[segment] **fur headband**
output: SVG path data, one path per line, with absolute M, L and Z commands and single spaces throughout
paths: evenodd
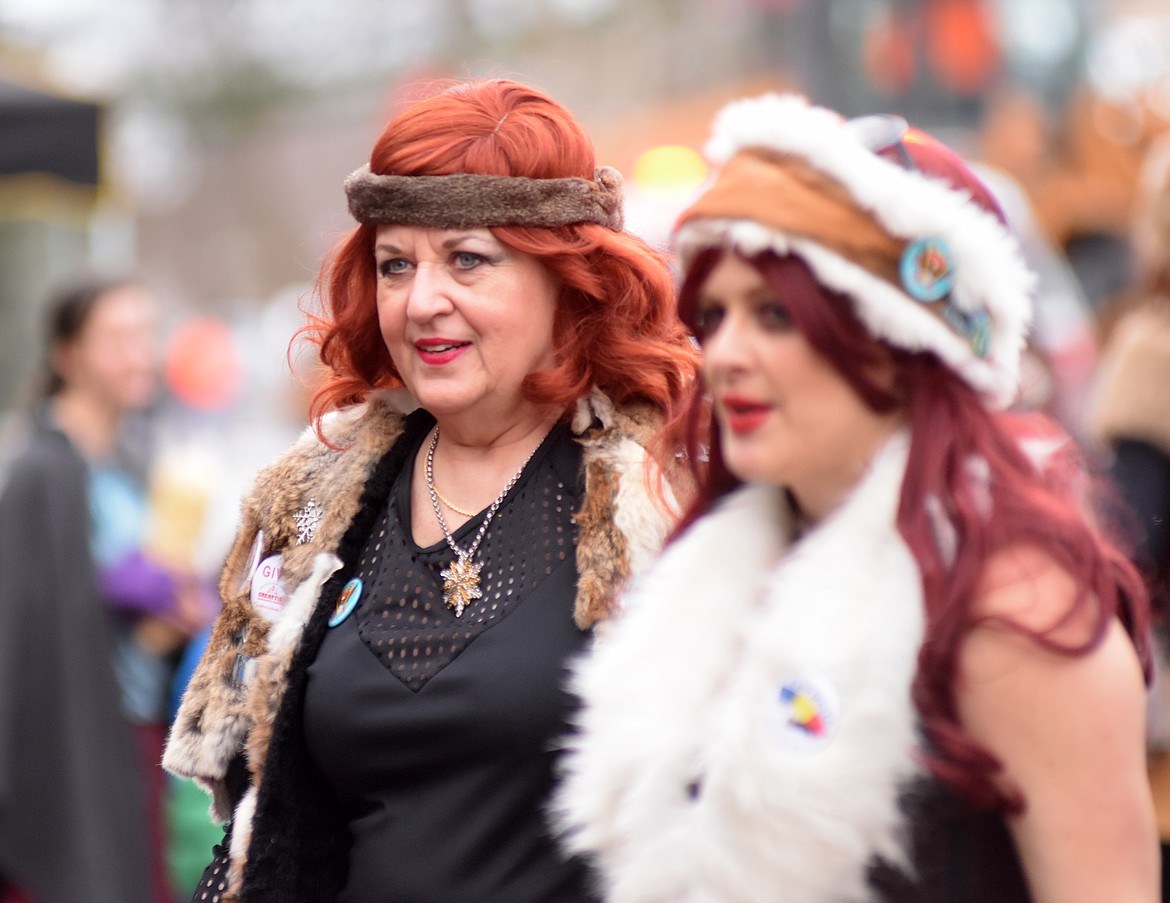
M 973 201 L 970 194 L 939 178 L 906 169 L 878 155 L 865 142 L 863 132 L 828 109 L 811 106 L 802 96 L 772 94 L 731 104 L 718 114 L 706 155 L 723 167 L 707 190 L 680 218 L 675 240 L 684 263 L 705 247 L 734 247 L 751 256 L 766 250 L 801 257 L 824 286 L 847 296 L 870 333 L 902 349 L 933 352 L 996 408 L 1011 404 L 1019 387 L 1019 359 L 1029 324 L 1034 277 L 1024 264 L 1018 241 L 996 217 Z
M 541 179 L 464 173 L 449 175 L 421 176 L 380 175 L 371 173 L 367 164 L 353 173 L 344 182 L 351 213 L 358 222 L 372 225 L 395 224 L 455 229 L 501 226 L 553 227 L 592 222 L 619 232 L 622 228 L 622 176 L 610 166 L 596 169 L 594 181 L 582 178 Z

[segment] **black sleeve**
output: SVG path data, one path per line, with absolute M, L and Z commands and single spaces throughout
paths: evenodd
M 1110 475 L 1134 516 L 1137 530 L 1134 560 L 1148 580 L 1163 581 L 1170 572 L 1170 455 L 1147 443 L 1135 440 L 1122 440 L 1115 445 Z

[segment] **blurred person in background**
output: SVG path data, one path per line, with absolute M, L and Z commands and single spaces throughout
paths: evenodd
M 223 608 L 179 710 L 164 760 L 168 768 L 209 788 L 215 813 L 230 824 L 194 900 L 492 903 L 581 903 L 595 899 L 585 864 L 563 855 L 549 835 L 544 807 L 554 779 L 554 740 L 565 730 L 571 702 L 563 687 L 565 664 L 613 608 L 616 591 L 652 556 L 672 525 L 673 455 L 657 458 L 648 446 L 668 410 L 694 380 L 698 356 L 674 313 L 671 278 L 663 257 L 623 229 L 620 175 L 596 165 L 591 141 L 566 109 L 535 89 L 508 80 L 459 84 L 407 107 L 386 126 L 365 166 L 346 180 L 350 211 L 360 224 L 334 250 L 319 279 L 324 314 L 310 325 L 328 375 L 313 404 L 314 428 L 260 475 L 243 505 L 242 523 L 221 580 Z
M 1166 860 L 1170 835 L 1170 691 L 1167 616 L 1170 611 L 1170 140 L 1169 136 L 1154 146 L 1144 167 L 1132 238 L 1137 279 L 1133 287 L 1114 300 L 1103 316 L 1109 326 L 1090 417 L 1093 434 L 1106 450 L 1109 473 L 1132 517 L 1134 559 L 1151 588 L 1156 616 L 1155 677 L 1149 700 L 1147 736 L 1151 752 L 1151 774 Z
M 718 117 L 708 151 L 722 169 L 680 220 L 677 241 L 685 269 L 679 310 L 703 348 L 703 377 L 682 420 L 700 488 L 678 534 L 623 599 L 624 614 L 600 637 L 574 677 L 583 702 L 557 803 L 572 851 L 595 856 L 610 903 L 895 901 L 899 903 L 1155 901 L 1158 851 L 1142 742 L 1147 600 L 1137 572 L 1089 521 L 1079 501 L 1080 469 L 1074 443 L 1048 420 L 1001 411 L 1016 398 L 1033 281 L 995 200 L 956 153 L 893 116 L 847 121 L 796 96 L 772 95 L 731 105 Z
M 165 695 L 172 655 L 180 649 L 194 623 L 189 582 L 151 559 L 148 553 L 147 443 L 144 429 L 133 430 L 155 396 L 157 376 L 157 309 L 150 291 L 134 281 L 84 278 L 60 291 L 48 306 L 44 382 L 21 450 L 13 460 L 0 495 L 0 875 L 11 893 L 24 892 L 36 903 L 168 901 L 162 856 L 160 760 L 165 728 Z
M 1111 451 L 1110 473 L 1137 516 L 1138 531 L 1136 557 L 1140 568 L 1154 586 L 1161 614 L 1165 614 L 1166 577 L 1170 574 L 1170 137 L 1154 148 L 1148 160 L 1136 214 L 1133 242 L 1137 281 L 1123 297 L 1114 300 L 1114 310 L 1108 312 L 1112 324 L 1099 370 L 1092 412 L 1093 432 Z

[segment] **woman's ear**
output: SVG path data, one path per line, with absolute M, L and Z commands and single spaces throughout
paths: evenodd
M 48 365 L 52 375 L 63 385 L 68 385 L 71 381 L 71 376 L 75 368 L 75 362 L 77 353 L 76 342 L 72 341 L 57 341 L 50 350 L 48 357 Z
M 897 408 L 905 408 L 909 398 L 909 390 L 906 371 L 896 366 L 894 351 L 883 343 L 878 342 L 879 358 L 864 369 L 865 378 L 870 384 L 885 393 Z

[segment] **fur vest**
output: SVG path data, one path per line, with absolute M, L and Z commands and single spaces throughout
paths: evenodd
M 261 472 L 243 504 L 241 525 L 221 579 L 222 608 L 205 653 L 190 682 L 169 739 L 163 763 L 173 774 L 194 779 L 211 794 L 213 818 L 232 821 L 227 898 L 327 900 L 337 889 L 329 883 L 345 856 L 335 827 L 314 812 L 330 809 L 299 734 L 306 670 L 314 658 L 338 593 L 352 573 L 364 542 L 399 472 L 409 463 L 402 436 L 410 401 L 400 392 L 387 391 L 326 421 L 327 445 L 309 430 L 285 455 Z M 578 526 L 576 623 L 583 629 L 610 615 L 625 580 L 652 560 L 671 525 L 672 517 L 657 500 L 658 480 L 645 450 L 661 419 L 650 407 L 617 408 L 596 389 L 577 409 L 570 425 L 583 449 L 584 504 L 575 517 Z M 259 564 L 278 554 L 285 602 L 278 613 L 265 615 L 252 590 Z M 233 779 L 242 749 L 247 763 L 246 789 L 241 800 Z
M 736 490 L 690 528 L 627 593 L 623 617 L 612 624 L 575 671 L 574 686 L 585 703 L 563 764 L 566 776 L 553 806 L 570 847 L 596 859 L 609 903 L 835 903 L 869 900 L 868 871 L 878 859 L 903 865 L 907 860 L 900 792 L 923 773 L 914 753 L 919 742 L 911 689 L 925 626 L 919 567 L 895 526 L 909 438 L 900 432 L 884 446 L 859 484 L 838 510 L 795 542 L 792 512 L 783 490 L 755 484 Z

